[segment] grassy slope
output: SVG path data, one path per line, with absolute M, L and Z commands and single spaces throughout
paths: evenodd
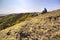
M 23 13 L 21 14 L 12 14 L 5 16 L 2 18 L 0 18 L 0 30 L 7 28 L 14 25 L 26 20 L 28 20 L 32 17 L 33 17 L 34 14 L 37 14 L 35 13 Z
M 20 23 L 8 28 L 1 31 L 0 32 L 0 40 L 29 40 L 27 39 L 31 40 L 35 39 L 34 40 L 38 39 L 39 40 L 60 40 L 60 10 L 56 10 L 58 11 L 53 11 L 46 14 L 40 14 L 39 16 L 32 18 L 28 21 L 25 21 Z M 26 34 L 27 34 L 27 35 L 26 36 Z M 28 38 L 28 36 L 29 36 L 29 37 Z

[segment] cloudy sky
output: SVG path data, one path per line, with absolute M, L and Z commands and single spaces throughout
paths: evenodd
M 0 0 L 0 14 L 4 13 L 3 14 L 7 13 L 5 14 L 10 13 L 14 13 L 27 12 L 33 12 L 36 11 L 34 12 L 42 11 L 44 9 L 42 8 L 47 8 L 49 12 L 50 11 L 53 10 L 60 9 L 60 0 Z

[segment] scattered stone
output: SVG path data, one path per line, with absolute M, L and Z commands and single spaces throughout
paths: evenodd
M 7 35 L 10 35 L 11 34 L 10 30 L 11 31 L 10 29 L 8 33 L 7 31 Z

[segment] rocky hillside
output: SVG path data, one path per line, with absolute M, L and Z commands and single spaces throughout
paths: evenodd
M 0 31 L 0 40 L 60 40 L 60 10 L 57 10 L 43 14 L 39 14 L 38 16 L 34 17 L 29 20 L 25 20 L 24 22 L 21 22 L 15 25 Z

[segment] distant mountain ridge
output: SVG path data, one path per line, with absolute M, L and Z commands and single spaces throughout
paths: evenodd
M 0 14 L 0 16 L 6 16 L 8 14 Z

